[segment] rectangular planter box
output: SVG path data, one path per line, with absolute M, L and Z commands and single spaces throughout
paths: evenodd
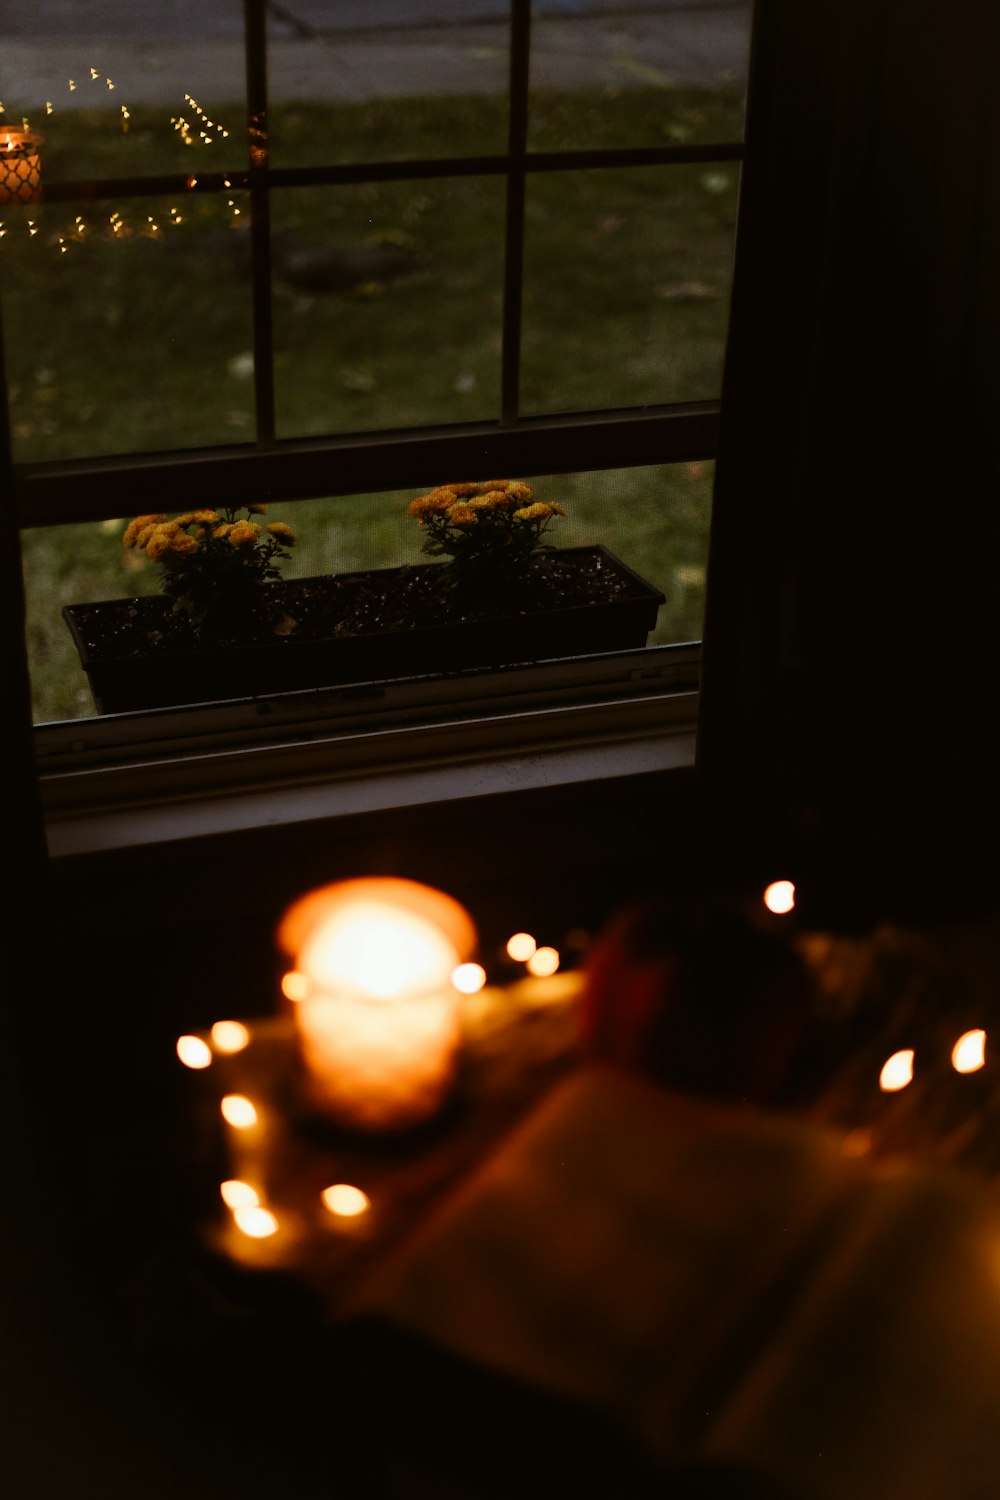
M 88 642 L 88 629 L 98 612 L 115 612 L 124 621 L 142 619 L 146 633 L 170 622 L 172 606 L 162 595 L 67 606 L 62 610 L 100 713 L 127 712 L 226 699 L 271 696 L 280 693 L 451 672 L 644 647 L 666 597 L 603 547 L 557 549 L 561 566 L 598 562 L 602 574 L 613 579 L 618 596 L 602 601 L 487 618 L 476 618 L 386 631 L 313 639 L 290 636 L 247 648 L 149 650 L 128 641 L 124 628 L 113 654 L 98 654 Z M 377 585 L 391 587 L 416 571 L 411 567 L 335 576 L 338 587 Z M 281 586 L 287 593 L 289 612 L 294 614 L 296 592 L 324 585 L 321 579 L 290 580 Z

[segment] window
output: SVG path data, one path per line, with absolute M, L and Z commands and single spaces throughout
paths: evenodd
M 12 21 L 0 81 L 5 122 L 36 134 L 43 197 L 3 203 L 0 272 L 10 462 L 28 597 L 29 653 L 41 752 L 115 758 L 115 742 L 162 747 L 177 721 L 153 714 L 117 727 L 96 717 L 59 613 L 62 604 L 156 590 L 125 573 L 117 540 L 127 518 L 141 511 L 264 497 L 310 541 L 294 570 L 395 565 L 415 538 L 371 521 L 431 484 L 500 474 L 532 479 L 567 499 L 572 540 L 606 541 L 661 588 L 669 600 L 643 659 L 505 674 L 503 682 L 423 685 L 430 719 L 463 705 L 587 698 L 640 696 L 636 683 L 694 682 L 736 207 L 749 27 L 749 5 L 679 11 L 663 3 L 426 0 L 275 6 L 150 7 L 125 30 L 114 5 L 88 7 L 94 39 L 70 34 L 65 8 L 41 4 Z M 256 707 L 190 713 L 182 740 L 224 723 L 260 723 Z M 420 711 L 388 686 L 376 714 L 394 723 Z

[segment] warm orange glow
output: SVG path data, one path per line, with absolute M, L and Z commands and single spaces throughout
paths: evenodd
M 863 1127 L 857 1127 L 846 1134 L 842 1142 L 842 1150 L 844 1155 L 848 1157 L 861 1157 L 870 1153 L 872 1146 L 871 1132 Z
M 213 1025 L 210 1032 L 212 1043 L 218 1051 L 228 1055 L 241 1051 L 248 1045 L 250 1034 L 246 1026 L 236 1021 L 219 1021 Z
M 366 1212 L 371 1204 L 368 1196 L 361 1190 L 351 1185 L 341 1183 L 325 1188 L 321 1194 L 324 1205 L 331 1213 L 339 1217 L 356 1217 Z
M 779 880 L 769 884 L 763 894 L 764 905 L 774 914 L 786 914 L 794 909 L 796 892 L 793 882 L 786 880 Z
M 881 1090 L 889 1092 L 899 1091 L 912 1081 L 914 1054 L 913 1049 L 903 1049 L 890 1056 L 883 1066 L 879 1081 Z
M 208 1067 L 212 1061 L 212 1055 L 211 1050 L 203 1040 L 193 1035 L 183 1035 L 177 1039 L 176 1048 L 177 1056 L 186 1067 L 193 1069 L 202 1069 Z
M 268 1210 L 259 1206 L 246 1206 L 237 1208 L 234 1212 L 234 1221 L 242 1232 L 252 1238 L 266 1238 L 276 1233 L 279 1226 L 275 1215 Z
M 547 977 L 555 974 L 559 967 L 560 957 L 558 951 L 551 947 L 539 947 L 528 960 L 526 966 L 529 972 L 536 977 Z
M 525 962 L 535 953 L 537 944 L 533 936 L 524 932 L 519 932 L 512 935 L 507 942 L 506 949 L 508 956 L 516 962 Z
M 410 912 L 360 897 L 331 913 L 327 921 L 310 936 L 299 956 L 299 965 L 316 985 L 329 993 L 350 991 L 381 999 L 429 991 L 447 981 L 458 957 L 446 933 Z
M 257 1123 L 257 1114 L 254 1104 L 243 1095 L 229 1094 L 222 1099 L 220 1107 L 224 1119 L 233 1127 L 239 1129 L 248 1129 Z
M 470 916 L 458 902 L 444 893 L 414 881 L 392 877 L 363 877 L 358 879 L 333 883 L 307 894 L 287 909 L 279 925 L 277 936 L 282 950 L 297 959 L 311 944 L 321 929 L 338 920 L 346 908 L 362 904 L 416 919 L 445 936 L 461 960 L 468 958 L 475 947 L 476 932 Z M 297 966 L 310 974 L 309 966 L 299 961 Z
M 458 966 L 451 975 L 451 981 L 453 985 L 460 993 L 469 995 L 476 993 L 483 988 L 486 982 L 486 971 L 478 964 L 469 962 Z
M 985 1063 L 985 1054 L 986 1032 L 980 1028 L 966 1033 L 956 1042 L 951 1055 L 952 1066 L 958 1073 L 971 1073 L 983 1067 Z
M 27 129 L 0 124 L 0 202 L 29 203 L 37 201 L 41 195 L 41 163 L 37 148 L 43 138 Z
M 282 993 L 290 1001 L 296 1003 L 303 1001 L 307 997 L 309 990 L 309 982 L 306 975 L 296 970 L 291 970 L 282 977 L 281 984 Z
M 294 956 L 296 974 L 305 978 L 303 998 L 294 1014 L 313 1101 L 323 1110 L 362 1127 L 381 1128 L 406 1124 L 425 1117 L 438 1107 L 452 1083 L 461 1036 L 461 1017 L 453 973 L 475 944 L 475 928 L 462 906 L 440 892 L 407 880 L 376 877 L 334 883 L 304 897 L 287 911 L 277 932 L 280 945 Z
M 240 1208 L 255 1207 L 259 1205 L 259 1196 L 257 1192 L 249 1183 L 236 1179 L 230 1179 L 220 1184 L 220 1194 L 225 1204 L 233 1211 Z

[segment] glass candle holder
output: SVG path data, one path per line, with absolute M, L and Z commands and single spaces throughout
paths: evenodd
M 286 996 L 295 996 L 295 1018 L 308 1102 L 312 1108 L 349 1127 L 378 1130 L 406 1128 L 426 1120 L 442 1106 L 456 1078 L 462 1039 L 461 996 L 452 981 L 453 971 L 473 950 L 476 929 L 460 904 L 430 887 L 395 878 L 371 877 L 332 884 L 304 897 L 287 911 L 277 932 L 281 946 L 294 958 L 294 968 L 283 985 Z

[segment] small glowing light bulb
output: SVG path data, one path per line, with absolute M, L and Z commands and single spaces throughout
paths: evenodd
M 321 1195 L 323 1203 L 330 1212 L 339 1217 L 356 1217 L 368 1210 L 370 1203 L 368 1196 L 361 1190 L 351 1185 L 341 1183 L 330 1186 L 323 1190 Z
M 296 1003 L 305 999 L 309 992 L 309 977 L 300 971 L 293 970 L 288 972 L 281 978 L 281 991 L 287 999 Z
M 970 1073 L 978 1070 L 984 1066 L 986 1034 L 981 1028 L 964 1033 L 956 1043 L 952 1051 L 951 1059 L 954 1069 L 960 1073 Z
M 229 1054 L 241 1051 L 249 1044 L 250 1034 L 246 1026 L 236 1021 L 219 1021 L 213 1024 L 210 1034 L 212 1042 L 216 1049 L 222 1053 Z
M 526 967 L 533 976 L 540 977 L 547 977 L 556 973 L 560 963 L 560 956 L 557 950 L 551 947 L 538 947 L 527 961 Z
M 266 1238 L 277 1232 L 278 1222 L 274 1214 L 260 1206 L 237 1207 L 233 1214 L 234 1220 L 240 1230 L 250 1238 Z
M 518 932 L 511 936 L 506 945 L 506 951 L 510 958 L 517 962 L 525 962 L 535 953 L 537 944 L 533 936 L 524 932 Z
M 203 1040 L 193 1035 L 183 1035 L 177 1039 L 176 1048 L 177 1056 L 186 1067 L 193 1069 L 202 1069 L 208 1067 L 212 1061 L 212 1055 L 211 1050 Z
M 470 962 L 456 966 L 451 975 L 451 981 L 454 987 L 462 994 L 475 994 L 486 984 L 486 971 L 478 964 Z
M 794 883 L 788 880 L 779 880 L 769 884 L 765 889 L 763 896 L 765 906 L 774 914 L 786 914 L 794 908 L 795 902 L 795 888 Z
M 913 1049 L 903 1049 L 890 1056 L 883 1066 L 879 1080 L 880 1088 L 887 1092 L 899 1091 L 912 1081 L 914 1054 Z
M 248 1129 L 257 1123 L 257 1112 L 252 1102 L 243 1095 L 225 1095 L 221 1101 L 220 1108 L 224 1119 L 233 1127 L 239 1129 Z
M 225 1204 L 232 1210 L 248 1207 L 255 1207 L 259 1205 L 259 1196 L 256 1190 L 247 1182 L 237 1179 L 230 1179 L 220 1183 L 220 1194 Z

